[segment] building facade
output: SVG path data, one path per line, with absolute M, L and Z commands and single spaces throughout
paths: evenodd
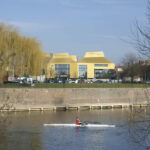
M 100 79 L 111 78 L 112 73 L 113 74 L 115 67 L 115 65 L 105 57 L 104 58 L 104 54 L 101 50 L 100 52 L 87 52 L 84 57 L 84 58 L 79 61 L 78 64 L 78 66 L 79 76 L 77 77 L 82 78 L 85 74 L 85 78 L 93 78 Z M 80 68 L 85 68 L 81 70 Z M 85 73 L 82 73 L 83 72 Z
M 69 55 L 68 53 L 57 53 L 59 54 L 54 54 L 52 58 L 49 62 L 47 68 L 47 78 L 77 78 L 77 57 L 73 55 Z
M 77 57 L 73 55 L 69 55 L 68 53 L 64 53 L 54 54 L 51 60 L 49 61 L 47 69 L 47 78 L 59 78 L 63 77 L 68 78 L 82 78 L 87 79 L 85 78 L 92 79 L 94 78 L 99 79 L 113 78 L 112 77 L 115 70 L 115 65 L 105 57 L 104 58 L 104 53 L 101 51 L 98 52 L 87 52 L 83 58 L 79 61 L 77 61 Z

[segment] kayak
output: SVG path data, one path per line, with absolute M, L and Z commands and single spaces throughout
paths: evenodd
M 84 123 L 82 124 L 78 124 L 80 125 L 74 124 L 44 124 L 44 126 L 48 126 L 57 127 L 92 127 L 90 128 L 94 127 L 92 128 L 96 127 L 109 128 L 114 128 L 115 126 L 115 125 L 101 124 L 92 124 Z

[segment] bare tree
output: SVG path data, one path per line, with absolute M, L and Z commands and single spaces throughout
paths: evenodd
M 141 76 L 142 72 L 142 67 L 139 63 L 139 59 L 136 54 L 132 53 L 128 53 L 122 58 L 121 63 L 124 68 L 123 73 L 122 71 L 121 76 L 122 78 L 126 77 L 130 77 L 131 78 L 131 82 L 133 82 L 135 76 Z
M 137 54 L 133 53 L 129 53 L 125 54 L 121 60 L 121 65 L 126 66 L 131 66 L 137 63 L 138 63 L 139 58 L 138 58 Z
M 134 142 L 139 144 L 139 145 L 143 146 L 144 149 L 150 149 L 150 106 L 150 93 L 149 89 L 145 88 L 145 95 L 147 98 L 147 107 L 140 107 L 132 109 L 129 116 L 129 134 L 131 138 Z M 140 24 L 138 21 L 136 21 L 135 26 L 135 31 L 134 33 L 133 42 L 135 46 L 138 53 L 141 56 L 145 59 L 150 59 L 150 0 L 147 0 L 147 18 L 148 24 L 147 26 L 141 25 Z M 149 67 L 144 65 L 146 73 L 149 69 Z M 147 74 L 145 78 L 146 80 L 147 78 Z
M 136 28 L 136 32 L 134 34 L 135 38 L 134 36 L 134 43 L 139 54 L 147 59 L 150 59 L 150 0 L 147 0 L 147 7 L 148 13 L 147 11 L 148 26 L 144 26 L 139 24 L 137 20 L 135 24 Z

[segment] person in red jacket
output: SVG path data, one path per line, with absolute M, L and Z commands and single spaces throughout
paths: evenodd
M 79 125 L 80 123 L 80 121 L 78 117 L 76 119 L 76 124 Z

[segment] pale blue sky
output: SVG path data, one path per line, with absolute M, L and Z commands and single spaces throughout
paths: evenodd
M 146 0 L 0 0 L 0 21 L 2 21 L 13 25 L 17 27 L 22 34 L 32 37 L 36 37 L 41 42 L 43 47 L 43 51 L 55 53 L 67 52 L 79 56 L 79 58 L 83 57 L 84 53 L 88 51 L 103 51 L 106 57 L 117 64 L 120 60 L 123 55 L 130 52 L 136 52 L 135 48 L 124 41 L 130 41 L 131 29 L 136 19 L 142 24 L 145 24 L 146 20 Z

